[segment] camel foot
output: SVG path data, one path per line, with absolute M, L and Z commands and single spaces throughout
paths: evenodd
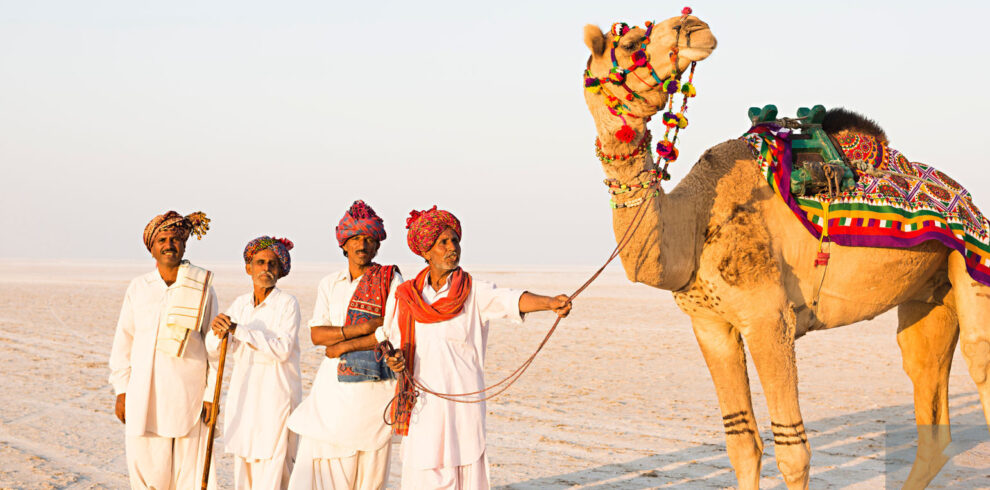
M 904 484 L 903 489 L 924 489 L 934 479 L 950 458 L 945 451 L 952 442 L 948 425 L 934 425 L 932 426 L 919 426 L 919 444 L 914 463 L 907 479 Z M 928 430 L 931 434 L 925 434 Z

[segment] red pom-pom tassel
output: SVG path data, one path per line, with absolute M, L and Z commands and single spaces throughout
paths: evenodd
M 623 125 L 620 130 L 615 133 L 615 137 L 619 140 L 625 143 L 631 143 L 636 136 L 636 132 L 628 125 Z

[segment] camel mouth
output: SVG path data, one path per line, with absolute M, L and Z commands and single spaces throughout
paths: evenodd
M 681 47 L 679 51 L 679 56 L 694 62 L 701 61 L 705 59 L 713 53 L 715 46 L 710 47 Z

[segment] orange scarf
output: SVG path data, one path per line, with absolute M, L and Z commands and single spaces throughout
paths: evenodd
M 448 277 L 450 286 L 447 296 L 428 305 L 421 295 L 430 270 L 427 266 L 413 280 L 400 284 L 396 291 L 399 326 L 401 337 L 401 349 L 405 357 L 406 371 L 401 375 L 396 387 L 396 399 L 392 407 L 393 433 L 400 435 L 408 435 L 409 420 L 416 396 L 411 377 L 414 372 L 415 348 L 415 328 L 417 323 L 425 324 L 436 323 L 452 319 L 461 313 L 472 287 L 472 277 L 460 268 L 455 269 Z

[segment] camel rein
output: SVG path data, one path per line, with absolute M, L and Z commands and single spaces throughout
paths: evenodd
M 453 394 L 447 393 L 439 393 L 430 389 L 406 370 L 399 373 L 401 385 L 403 378 L 409 380 L 416 391 L 411 395 L 416 398 L 422 393 L 427 393 L 452 402 L 461 403 L 479 403 L 495 397 L 507 390 L 522 376 L 544 347 L 556 330 L 562 319 L 559 315 L 533 353 L 514 371 L 498 382 L 474 392 Z M 635 215 L 626 230 L 609 257 L 601 267 L 568 297 L 568 301 L 572 301 L 594 282 L 611 262 L 620 255 L 621 251 L 628 245 L 642 221 L 649 203 L 658 195 L 652 192 L 637 210 Z M 376 351 L 380 359 L 386 355 L 393 356 L 395 351 L 394 347 L 389 353 L 385 350 L 392 346 L 383 342 Z M 395 403 L 402 394 L 398 393 L 385 408 L 384 417 L 387 424 L 391 405 Z M 495 390 L 482 398 L 475 398 L 468 400 L 463 398 L 482 394 Z
M 658 157 L 665 162 L 662 170 L 658 164 L 645 171 L 649 176 L 648 181 L 626 186 L 609 179 L 605 181 L 613 195 L 641 188 L 646 194 L 639 198 L 621 203 L 611 200 L 612 209 L 639 207 L 622 236 L 605 263 L 568 297 L 568 302 L 573 301 L 592 283 L 629 243 L 640 225 L 648 207 L 659 195 L 660 181 L 668 179 L 667 166 L 678 157 L 674 147 L 679 130 L 688 125 L 683 115 L 687 108 L 687 99 L 694 96 L 693 78 L 695 63 L 691 63 L 689 81 L 680 87 L 679 42 L 682 32 L 687 38 L 686 20 L 692 9 L 684 7 L 670 55 L 673 66 L 669 79 L 665 81 L 658 76 L 650 63 L 646 50 L 654 25 L 649 23 L 639 51 L 633 53 L 632 66 L 628 69 L 621 67 L 615 53 L 620 38 L 631 29 L 624 23 L 613 24 L 611 57 L 613 68 L 608 76 L 602 78 L 594 77 L 590 72 L 590 58 L 585 74 L 585 90 L 605 95 L 610 112 L 621 119 L 623 124 L 615 138 L 625 143 L 632 143 L 636 133 L 628 126 L 623 115 L 638 117 L 618 98 L 604 90 L 605 82 L 620 86 L 628 92 L 626 100 L 631 101 L 641 97 L 625 84 L 625 74 L 632 73 L 651 90 L 661 87 L 668 95 L 668 112 L 664 114 L 664 123 L 667 128 L 664 139 L 657 147 Z M 392 405 L 410 397 L 414 399 L 424 392 L 455 403 L 481 403 L 504 392 L 522 376 L 542 350 L 556 330 L 562 318 L 559 315 L 533 353 L 515 370 L 500 381 L 477 391 L 466 393 L 439 393 L 428 388 L 407 369 L 399 373 L 399 387 L 409 383 L 412 392 L 400 389 L 385 408 L 383 415 L 386 424 L 392 425 L 388 418 Z M 376 347 L 376 355 L 380 360 L 387 356 L 394 356 L 396 349 L 386 341 Z M 637 150 L 628 155 L 609 157 L 598 151 L 601 162 L 616 160 L 630 160 L 642 151 L 637 144 Z M 634 73 L 637 67 L 646 67 L 657 85 L 651 85 Z M 678 91 L 684 94 L 680 112 L 673 114 L 673 93 Z M 641 143 L 645 142 L 648 148 L 649 131 L 644 131 Z M 483 394 L 488 394 L 480 398 L 463 399 Z M 673 128 L 673 140 L 667 137 Z

